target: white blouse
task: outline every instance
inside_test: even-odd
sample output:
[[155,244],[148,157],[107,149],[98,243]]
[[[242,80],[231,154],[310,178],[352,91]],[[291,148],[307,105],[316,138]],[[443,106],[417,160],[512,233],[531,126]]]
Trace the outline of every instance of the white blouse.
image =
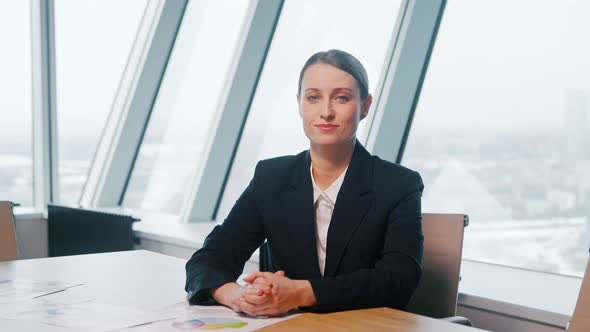
[[337,197],[345,176],[348,166],[342,173],[325,191],[322,191],[316,184],[314,179],[312,166],[310,166],[310,170],[313,187],[313,196],[316,230],[316,245],[320,271],[323,277],[324,273],[326,256],[327,240],[328,231],[332,216]]

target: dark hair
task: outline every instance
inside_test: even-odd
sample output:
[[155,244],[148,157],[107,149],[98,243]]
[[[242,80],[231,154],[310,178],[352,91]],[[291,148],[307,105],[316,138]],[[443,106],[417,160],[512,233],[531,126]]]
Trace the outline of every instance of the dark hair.
[[344,51],[336,49],[332,49],[324,52],[318,52],[314,54],[307,60],[302,69],[299,76],[298,91],[299,96],[301,92],[302,80],[305,72],[309,66],[318,63],[322,63],[330,65],[344,71],[353,76],[356,80],[360,90],[361,99],[364,103],[368,96],[368,77],[365,69],[359,60],[352,55]]

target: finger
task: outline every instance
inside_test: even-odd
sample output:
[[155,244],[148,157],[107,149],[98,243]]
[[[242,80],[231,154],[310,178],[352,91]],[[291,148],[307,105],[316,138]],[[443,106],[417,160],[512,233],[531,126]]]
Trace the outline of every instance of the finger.
[[251,304],[245,304],[244,307],[244,312],[248,313],[249,315],[258,316],[263,316],[268,312],[270,311],[271,307],[268,306],[268,304],[255,305]]
[[236,312],[239,313],[241,312],[239,305],[237,303],[233,303],[233,301],[230,305],[230,308]]
[[254,315],[259,316],[277,316],[282,314],[286,312],[287,311],[282,311],[277,308],[273,306],[262,305],[255,308],[253,310]]
[[244,287],[241,291],[241,296],[243,296],[246,294],[251,295],[255,295],[260,296],[266,293],[258,287],[254,285],[250,284],[249,284],[245,286]]
[[256,304],[263,303],[267,301],[268,301],[269,296],[259,289],[249,284],[241,288],[239,296],[241,300],[244,300],[252,304]]
[[246,302],[250,304],[256,305],[260,305],[265,303],[269,301],[270,300],[270,296],[263,294],[264,295],[250,294],[243,294],[242,299]]
[[[278,307],[277,309],[277,304],[273,303],[273,301],[269,301],[260,304],[250,303],[247,300],[248,295],[244,294],[241,298],[236,299],[235,304],[238,305],[240,310],[245,313],[254,316],[264,316],[272,314],[275,315],[279,314],[282,312],[277,313]],[[272,298],[268,295],[267,299],[269,300]]]
[[276,270],[275,274],[281,276],[285,276],[285,271],[281,270],[277,271]]
[[252,282],[257,278],[267,278],[271,277],[271,279],[274,275],[274,273],[266,272],[260,272],[256,271],[258,272],[252,272],[248,277],[244,278],[244,280],[251,283]]
[[239,298],[241,299],[237,299],[236,303],[239,307],[242,313],[243,312],[254,316],[258,314],[256,314],[257,308],[259,308],[259,306],[254,304],[249,303],[243,298]]
[[251,283],[252,286],[268,294],[273,286],[272,282],[269,280],[265,278],[256,278],[253,283]]
[[252,283],[256,278],[257,277],[253,275],[257,272],[254,272],[243,278],[244,281],[248,283]]
[[250,273],[247,277],[246,276],[243,280],[249,283],[251,283],[257,278],[272,276],[274,274],[267,272],[261,272],[258,271]]
[[269,294],[273,292],[273,288],[277,288],[279,282],[278,278],[282,276],[273,273],[267,272],[256,272],[251,274],[254,279],[250,284],[256,285],[260,289],[262,289],[265,293]]

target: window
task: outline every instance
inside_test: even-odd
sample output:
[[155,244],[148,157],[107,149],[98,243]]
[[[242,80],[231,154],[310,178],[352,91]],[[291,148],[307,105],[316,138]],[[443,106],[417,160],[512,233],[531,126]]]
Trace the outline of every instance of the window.
[[[302,130],[296,100],[299,71],[309,56],[316,52],[336,48],[348,51],[358,57],[367,70],[370,82],[370,91],[374,93],[374,89],[382,71],[401,3],[401,1],[376,1],[364,2],[328,0],[318,1],[308,0],[304,1],[286,0],[280,18],[249,113],[223,197],[217,219],[223,219],[228,214],[234,203],[251,179],[257,161],[266,158],[297,153],[308,148],[309,142]],[[360,133],[369,120],[361,122]]]
[[185,196],[190,190],[191,180],[199,171],[205,150],[223,103],[229,76],[233,74],[232,69],[249,9],[249,1],[219,0],[189,2],[183,20],[147,129],[124,197],[123,206],[158,212],[179,214]]
[[31,60],[31,9],[29,1],[14,0],[0,1],[0,41],[3,46],[0,64],[0,124],[0,200],[10,200],[25,206],[33,206],[33,163],[32,140],[32,101]]
[[56,0],[55,5],[56,98],[58,125],[58,142],[59,196],[62,203],[77,204],[86,181],[88,172],[119,86],[119,82],[121,78],[148,0],[119,1],[115,0]]
[[463,258],[570,275],[582,275],[588,258],[590,209],[590,88],[588,81],[590,75],[590,48],[585,40],[590,27],[586,15],[590,10],[590,3],[582,1],[448,1],[406,147],[402,163],[421,172],[425,182],[423,210],[428,212],[468,213],[471,222],[466,230]]

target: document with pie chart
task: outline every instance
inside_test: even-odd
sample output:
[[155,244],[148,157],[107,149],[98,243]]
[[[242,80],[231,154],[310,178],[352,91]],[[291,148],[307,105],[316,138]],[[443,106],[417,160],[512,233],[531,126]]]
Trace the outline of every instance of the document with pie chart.
[[125,331],[134,332],[169,332],[219,330],[224,330],[228,332],[235,331],[252,331],[298,316],[298,313],[289,314],[279,317],[254,317],[238,313],[224,306],[185,306],[177,309],[178,318],[146,325],[125,329]]

